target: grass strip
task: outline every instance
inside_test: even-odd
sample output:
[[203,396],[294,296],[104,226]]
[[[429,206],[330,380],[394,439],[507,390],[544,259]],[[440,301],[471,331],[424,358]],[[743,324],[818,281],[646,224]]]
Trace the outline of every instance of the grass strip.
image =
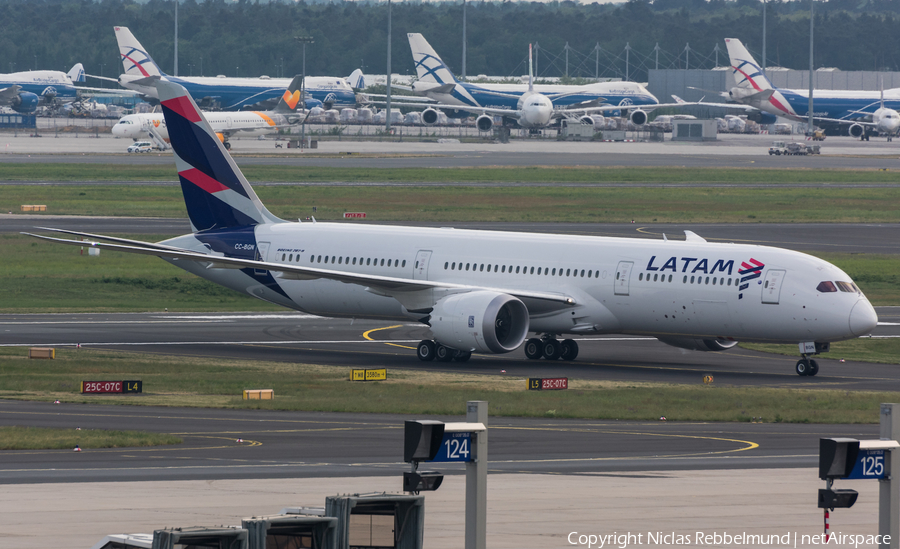
[[[887,364],[898,364],[900,360],[900,342],[894,338],[863,337],[856,339],[832,343],[830,353],[821,355],[820,358],[841,359]],[[787,345],[740,343],[741,347],[761,352],[799,357],[798,345]]]
[[47,428],[12,426],[1,426],[0,431],[0,450],[53,449],[73,449],[77,446],[84,449],[140,447],[180,444],[182,439],[172,435],[133,431],[93,430],[82,430]]
[[[786,187],[747,188],[743,187],[556,187],[550,185],[537,187],[485,187],[463,186],[398,187],[294,186],[256,187],[257,194],[272,212],[285,219],[305,218],[314,212],[319,221],[341,219],[346,211],[365,211],[368,221],[493,222],[528,222],[655,223],[851,223],[900,222],[900,187]],[[43,204],[47,206],[46,215],[128,216],[183,218],[187,215],[180,188],[175,186],[129,185],[5,185],[0,200],[0,211],[19,212],[22,204]]]
[[[575,418],[614,420],[656,420],[661,416],[680,421],[746,421],[760,417],[766,422],[839,423],[878,423],[880,403],[898,401],[900,393],[752,387],[745,388],[692,385],[664,385],[621,383],[570,379],[568,391],[527,391],[525,379],[506,376],[424,372],[389,369],[386,382],[349,382],[349,368],[309,365],[183,357],[173,357],[90,350],[61,350],[54,361],[43,361],[38,369],[25,355],[25,349],[0,348],[0,398],[89,403],[368,413],[458,415],[469,399],[490,401],[491,416]],[[79,393],[81,380],[120,379],[124,377],[143,380],[144,395],[83,395]],[[242,401],[243,389],[274,389],[274,401]]]
[[[900,183],[900,171],[819,169],[751,168],[716,168],[658,167],[514,166],[439,168],[424,170],[420,168],[368,168],[303,166],[303,158],[297,158],[297,165],[265,165],[253,164],[241,166],[241,170],[250,181],[285,182],[399,182],[414,183],[423,181],[456,183],[461,182],[574,183],[607,183],[630,182],[653,183],[732,183],[740,185],[758,184],[883,183]],[[4,163],[0,162],[0,180],[13,181],[177,181],[173,164]],[[241,157],[235,159],[241,165]]]

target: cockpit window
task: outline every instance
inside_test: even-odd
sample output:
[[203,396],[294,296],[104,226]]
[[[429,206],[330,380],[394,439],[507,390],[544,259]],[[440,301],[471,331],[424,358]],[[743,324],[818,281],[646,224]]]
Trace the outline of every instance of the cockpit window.
[[817,287],[817,291],[822,292],[820,293],[836,292],[837,290],[834,283],[830,281],[821,281]]
[[854,283],[849,282],[845,282],[839,281],[835,283],[842,292],[854,293],[858,291]]

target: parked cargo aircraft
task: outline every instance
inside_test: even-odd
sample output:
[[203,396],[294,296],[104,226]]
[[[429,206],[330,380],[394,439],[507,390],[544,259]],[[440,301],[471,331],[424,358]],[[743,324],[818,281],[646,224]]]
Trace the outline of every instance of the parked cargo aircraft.
[[[178,83],[186,88],[199,104],[208,109],[225,110],[238,110],[256,108],[270,108],[281,96],[290,83],[290,79],[262,77],[258,78],[200,77],[178,77],[164,74],[127,27],[115,27],[120,57],[123,63],[124,71],[117,81],[122,86],[153,98],[157,97],[154,77]],[[363,85],[362,71],[358,69],[346,79],[338,77],[307,77],[304,86],[307,96],[321,102],[329,108],[352,107],[356,105],[356,97],[351,82],[356,86]]]
[[[261,135],[274,132],[281,128],[300,123],[305,119],[307,113],[298,113],[297,108],[301,103],[303,77],[299,75],[293,79],[274,110],[268,111],[208,112],[203,114],[226,149],[230,149],[229,138],[240,131],[250,135]],[[111,131],[114,136],[136,139],[148,136],[154,140],[159,148],[166,149],[169,136],[165,119],[163,113],[142,113],[127,115],[120,119]]]
[[688,231],[684,241],[483,231],[316,222],[298,223],[281,220],[265,208],[184,87],[161,80],[158,88],[193,233],[154,243],[55,229],[43,229],[90,238],[91,242],[39,236],[54,242],[156,256],[201,277],[281,306],[321,315],[421,322],[430,327],[434,339],[420,341],[416,350],[421,360],[467,360],[472,353],[509,353],[524,345],[527,358],[575,359],[579,347],[573,339],[557,340],[561,334],[651,334],[667,344],[686,349],[721,351],[733,347],[738,340],[801,344],[803,358],[795,365],[798,375],[815,375],[819,366],[808,355],[827,350],[829,342],[855,338],[871,331],[878,322],[873,307],[847,274],[830,263],[799,252],[757,245],[711,243]]
[[422,113],[423,123],[432,124],[437,122],[437,109],[477,114],[476,124],[481,131],[489,131],[493,124],[492,116],[504,116],[516,121],[523,127],[544,127],[554,118],[577,118],[593,112],[616,112],[628,117],[635,125],[642,125],[648,121],[648,110],[661,107],[677,107],[677,104],[663,105],[640,84],[633,82],[615,82],[597,83],[581,86],[562,85],[474,84],[458,81],[447,66],[420,33],[409,33],[408,37],[418,78],[411,87],[412,91],[430,98],[436,103]]
[[[879,92],[855,90],[831,90],[813,89],[813,118],[815,123],[823,126],[836,125],[845,127],[851,136],[867,138],[870,133],[896,136],[900,130],[900,89],[883,90]],[[807,121],[809,112],[809,90],[775,88],[739,39],[725,39],[729,55],[736,86],[723,95],[735,101],[774,115],[798,121]]]
[[66,104],[80,100],[80,92],[85,91],[109,93],[113,90],[106,89],[75,87],[75,82],[84,82],[84,70],[81,63],[76,63],[68,73],[51,70],[39,70],[0,74],[0,106],[7,106],[22,114],[32,113],[40,106],[53,106]]

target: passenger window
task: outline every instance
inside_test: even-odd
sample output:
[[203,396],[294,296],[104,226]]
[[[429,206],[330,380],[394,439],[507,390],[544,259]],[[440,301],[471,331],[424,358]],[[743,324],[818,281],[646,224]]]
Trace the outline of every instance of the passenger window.
[[322,257],[323,256],[319,255],[317,261],[319,263],[323,262],[322,261]]
[[654,276],[653,281],[657,281],[658,279],[658,274],[654,274]]
[[519,275],[520,268],[521,267],[517,266],[515,271],[517,275],[518,273]]
[[382,257],[380,265],[383,266],[384,266],[385,262],[385,261]]
[[728,279],[727,280],[727,285],[730,286],[731,286],[732,282],[732,279],[730,278]]
[[580,272],[580,276],[583,277],[585,276],[585,271],[582,269]]
[[687,283],[687,276],[685,275],[683,279],[683,283]]
[[451,270],[455,270],[456,263],[454,261],[451,266]]
[[692,284],[695,282],[695,277],[692,275],[690,280]]
[[371,258],[367,258],[366,260],[366,264],[367,266],[371,264]]
[[316,256],[312,255],[311,256],[310,262],[313,263],[315,262],[315,257]]
[[820,292],[825,293],[836,292],[837,290],[834,284],[830,281],[821,281],[816,289]]
[[341,264],[343,263],[343,258],[341,257],[338,258],[338,263]]
[[[552,273],[553,276],[557,275],[556,274],[556,268],[553,268]],[[618,280],[618,275],[617,278]]]
[[567,269],[566,272],[566,276],[570,276],[570,274],[571,270],[569,269]]
[[504,273],[506,272],[506,266],[504,266],[506,265],[502,266],[501,272]]
[[713,285],[716,285],[717,279],[714,277],[712,280]]
[[387,264],[387,265],[389,268],[392,264],[392,260],[390,259],[388,259]]
[[293,254],[290,254],[288,260],[288,261],[293,261]]
[[530,273],[528,273],[533,275],[535,271],[535,268],[533,267],[530,268]]
[[538,275],[541,275],[542,270],[541,267],[538,267],[537,272]]
[[487,272],[491,272],[491,266],[489,263],[487,266]]
[[402,267],[404,267],[405,269],[406,261],[407,260],[403,260],[401,266]]

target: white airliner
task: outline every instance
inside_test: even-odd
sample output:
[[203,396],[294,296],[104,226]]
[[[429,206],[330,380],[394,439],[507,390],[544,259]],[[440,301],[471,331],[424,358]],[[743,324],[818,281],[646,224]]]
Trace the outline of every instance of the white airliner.
[[[297,108],[301,103],[303,77],[299,75],[293,79],[274,110],[268,111],[206,112],[204,114],[208,122],[226,149],[230,149],[229,137],[239,132],[249,135],[262,135],[272,133],[279,129],[301,122],[306,116],[297,113]],[[150,136],[160,148],[166,148],[169,137],[165,119],[163,113],[141,113],[123,116],[111,130],[114,136],[136,139]]]
[[[410,89],[435,101],[422,115],[422,121],[429,125],[438,122],[438,109],[454,116],[471,113],[477,115],[476,125],[480,131],[491,131],[493,124],[493,116],[502,116],[526,128],[541,128],[558,119],[578,119],[594,112],[610,112],[628,117],[631,122],[639,126],[648,121],[648,112],[656,108],[685,106],[681,104],[660,104],[656,98],[640,84],[633,82],[595,83],[583,86],[561,85],[533,85],[531,50],[529,45],[529,82],[527,86],[516,84],[473,84],[458,81],[424,37],[417,33],[409,33],[408,38],[417,72],[418,79]],[[399,106],[422,107],[416,103],[395,103]],[[585,123],[593,124],[593,120],[583,119]]]
[[[895,108],[900,108],[900,88],[879,92],[855,90],[829,90],[813,89],[813,122],[823,125],[840,125],[846,127],[851,136],[867,139],[872,132],[893,137],[900,131],[900,115]],[[808,120],[809,90],[775,88],[739,39],[725,39],[736,86],[722,95],[728,98],[770,114],[800,121]]]
[[[155,83],[158,78],[179,83],[188,89],[194,98],[207,109],[237,110],[270,106],[279,98],[290,83],[290,79],[265,77],[253,78],[204,77],[178,77],[164,74],[127,27],[114,27],[124,71],[117,80],[121,86],[153,98],[157,98]],[[364,86],[364,78],[361,70],[357,69],[347,78],[325,76],[319,77],[307,77],[304,85],[307,95],[329,108],[353,107],[357,104],[354,88]]]
[[526,356],[533,359],[575,359],[579,347],[573,339],[557,340],[560,335],[630,334],[651,335],[672,346],[713,352],[733,347],[738,340],[800,344],[804,356],[795,366],[799,375],[815,375],[819,365],[807,355],[827,350],[829,343],[868,334],[878,323],[873,307],[847,274],[830,263],[802,253],[772,247],[708,242],[689,231],[684,241],[578,236],[314,222],[299,223],[280,220],[265,208],[187,92],[179,85],[160,81],[159,92],[193,233],[154,243],[54,229],[44,229],[108,242],[87,242],[40,236],[55,242],[157,256],[203,278],[270,302],[318,315],[422,322],[430,327],[434,339],[421,341],[416,349],[420,360],[467,360],[473,353],[509,353],[524,345]]

